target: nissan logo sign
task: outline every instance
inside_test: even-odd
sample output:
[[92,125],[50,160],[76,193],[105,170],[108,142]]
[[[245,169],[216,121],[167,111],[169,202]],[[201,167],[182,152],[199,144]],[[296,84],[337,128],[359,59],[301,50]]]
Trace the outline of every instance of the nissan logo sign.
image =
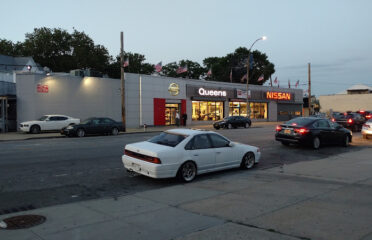
[[203,88],[199,88],[198,91],[199,95],[203,96],[207,96],[222,97],[226,97],[227,95],[226,91],[222,90],[207,90]]

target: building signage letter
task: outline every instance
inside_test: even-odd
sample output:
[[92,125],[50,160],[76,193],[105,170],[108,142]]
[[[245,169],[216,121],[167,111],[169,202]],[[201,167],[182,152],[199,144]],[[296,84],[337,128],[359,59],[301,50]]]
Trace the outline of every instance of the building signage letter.
[[280,92],[266,92],[266,97],[267,99],[280,100],[291,100],[291,95],[290,93]]
[[198,90],[198,94],[202,96],[206,96],[221,97],[225,97],[227,96],[227,92],[224,90],[207,90],[203,88],[199,88]]

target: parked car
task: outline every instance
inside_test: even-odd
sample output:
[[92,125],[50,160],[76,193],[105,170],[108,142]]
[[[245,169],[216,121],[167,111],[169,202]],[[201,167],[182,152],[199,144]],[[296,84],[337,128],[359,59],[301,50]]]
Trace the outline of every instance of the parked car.
[[242,127],[249,128],[251,125],[251,121],[249,118],[241,116],[228,116],[230,117],[225,117],[223,120],[214,122],[213,127],[218,130],[218,129],[222,128],[226,128],[230,129],[233,128]]
[[313,147],[314,149],[318,149],[321,145],[327,145],[340,144],[347,147],[352,140],[352,134],[350,130],[346,129],[340,125],[336,123],[332,122],[327,119],[316,118],[312,117],[298,117],[276,127],[275,139],[280,142],[284,145],[288,145],[292,143],[296,144],[309,145]]
[[39,120],[28,121],[20,123],[20,129],[21,131],[36,134],[40,133],[42,131],[59,131],[63,128],[67,126],[80,123],[80,119],[74,118],[68,116],[62,115],[58,115],[52,114],[54,115],[45,115],[38,119]]
[[370,135],[371,137],[372,135],[372,119],[368,120],[365,124],[363,124],[361,132],[363,137],[363,138],[368,139]]
[[177,177],[186,182],[191,182],[197,175],[209,172],[238,167],[245,169],[249,169],[259,162],[260,156],[260,152],[259,148],[252,146],[233,142],[221,135],[212,131],[185,129],[173,129],[164,132],[146,141],[126,145],[122,159],[124,166],[127,170],[136,172],[143,175],[154,178],[168,178]]
[[332,122],[336,122],[346,128],[348,128],[355,132],[361,130],[362,126],[365,123],[366,119],[359,114],[357,113],[348,112],[350,113],[345,113],[332,118]]
[[372,110],[364,111],[366,110],[361,110],[356,112],[363,116],[366,120],[368,120],[372,119]]
[[62,135],[71,136],[83,137],[87,135],[103,135],[105,134],[118,135],[120,131],[124,131],[124,127],[123,127],[121,122],[117,122],[109,118],[100,118],[92,117],[94,118],[89,118],[85,120],[79,124],[73,125],[71,125],[62,129],[61,132]]

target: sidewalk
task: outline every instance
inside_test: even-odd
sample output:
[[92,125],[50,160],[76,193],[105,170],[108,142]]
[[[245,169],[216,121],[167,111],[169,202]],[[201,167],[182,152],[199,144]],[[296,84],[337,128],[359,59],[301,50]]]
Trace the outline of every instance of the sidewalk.
[[[34,139],[51,138],[55,138],[66,137],[58,132],[50,133],[31,134],[29,133],[20,132],[11,132],[7,133],[0,133],[0,143],[1,141],[24,140]],[[161,132],[170,129],[177,128],[176,126],[158,126],[154,127],[147,127],[146,129],[142,128],[128,128],[126,132],[121,132],[120,134],[142,133],[147,132]],[[197,125],[189,125],[185,127],[190,128],[194,128],[203,129],[214,130],[212,125],[210,124],[199,124]],[[251,127],[260,127],[268,125],[272,125],[274,126],[279,123],[275,122],[253,122]],[[183,128],[185,126],[181,126],[178,128]]]
[[194,182],[187,184],[176,184],[170,187],[141,192],[117,198],[100,199],[50,207],[8,215],[0,215],[0,221],[10,216],[25,214],[38,214],[46,217],[46,222],[38,226],[21,230],[0,230],[0,239],[25,240],[59,240],[72,239],[76,240],[131,239],[175,239],[180,240],[203,239],[218,240],[253,239],[292,240],[298,239],[329,240],[335,239],[360,240],[372,239],[372,159],[372,148],[362,148],[359,150],[316,161],[300,162],[266,170],[257,170],[245,171],[241,170],[231,171],[227,174],[218,174],[197,178]]

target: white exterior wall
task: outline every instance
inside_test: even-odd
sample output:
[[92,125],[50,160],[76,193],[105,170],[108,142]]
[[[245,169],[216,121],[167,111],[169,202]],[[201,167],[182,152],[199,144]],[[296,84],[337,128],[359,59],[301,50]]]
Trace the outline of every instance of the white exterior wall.
[[338,95],[333,95],[319,96],[319,101],[321,109],[322,110],[320,111],[325,113],[331,109],[334,111],[343,112],[347,111],[368,110],[372,110],[372,94],[349,94],[351,95],[344,94],[340,94]]

